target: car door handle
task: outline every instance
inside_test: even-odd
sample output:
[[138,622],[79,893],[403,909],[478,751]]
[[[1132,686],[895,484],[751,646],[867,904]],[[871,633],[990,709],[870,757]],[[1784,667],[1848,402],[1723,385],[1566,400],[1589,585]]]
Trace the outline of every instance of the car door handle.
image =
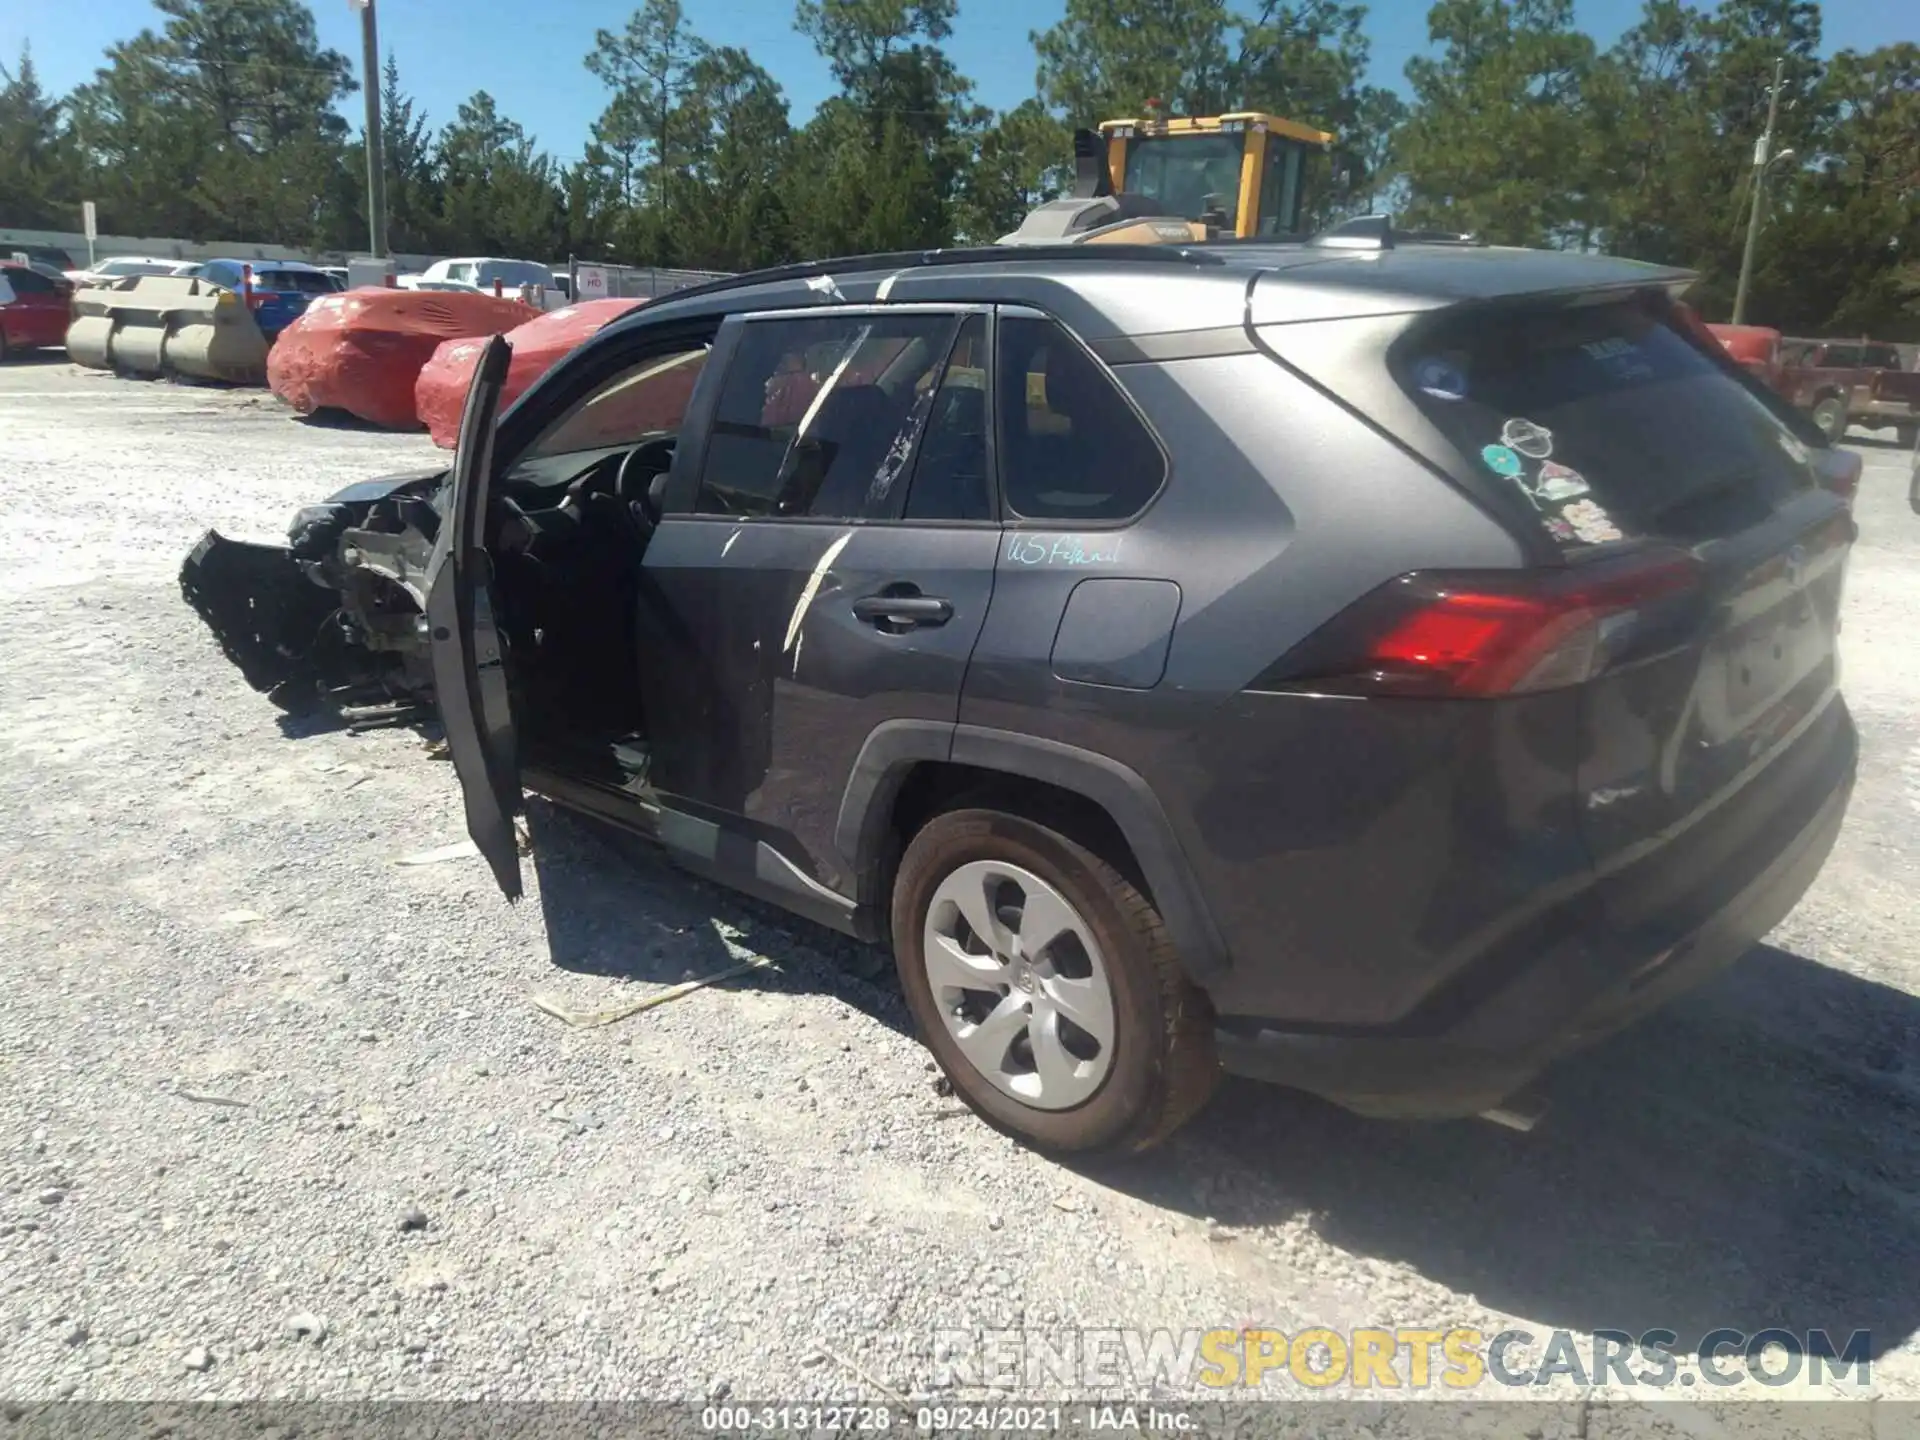
[[916,594],[881,594],[856,598],[851,606],[857,619],[871,623],[890,623],[908,626],[939,626],[952,618],[953,608],[950,602],[944,599]]

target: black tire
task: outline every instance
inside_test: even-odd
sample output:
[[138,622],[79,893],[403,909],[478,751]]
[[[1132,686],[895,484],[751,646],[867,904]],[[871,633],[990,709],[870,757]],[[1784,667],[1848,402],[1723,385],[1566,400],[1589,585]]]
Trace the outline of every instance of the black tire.
[[[1061,1153],[1138,1152],[1163,1141],[1203,1107],[1218,1080],[1210,1004],[1186,977],[1156,907],[1109,864],[1073,840],[1041,824],[992,809],[963,809],[937,815],[906,845],[891,894],[896,970],[922,1038],[959,1096],[992,1126],[1041,1150]],[[983,860],[1018,865],[1049,883],[1076,909],[1100,944],[1116,1014],[1113,1054],[1107,1074],[1091,1097],[1070,1109],[1049,1110],[1027,1105],[989,1082],[963,1053],[938,1011],[923,956],[926,915],[941,881],[962,865]]]
[[5,334],[4,329],[0,329],[0,363],[3,363],[10,358],[10,349]]
[[1920,441],[1920,424],[1906,423],[1895,427],[1896,440],[1898,445],[1909,450],[1914,449]]
[[1830,442],[1840,443],[1848,427],[1848,413],[1846,403],[1842,397],[1829,395],[1818,399],[1812,409],[1810,417]]

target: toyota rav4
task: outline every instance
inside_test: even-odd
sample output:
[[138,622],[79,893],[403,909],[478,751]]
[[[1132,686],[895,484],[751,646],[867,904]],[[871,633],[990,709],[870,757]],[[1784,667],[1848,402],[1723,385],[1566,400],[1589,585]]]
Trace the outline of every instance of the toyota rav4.
[[1837,451],[1674,312],[1686,273],[1594,256],[1403,242],[1267,244],[964,251],[827,262],[741,276],[661,300],[596,334],[495,421],[508,345],[495,339],[477,368],[450,470],[360,483],[297,515],[286,547],[205,537],[184,565],[183,589],[251,683],[291,705],[387,695],[438,706],[474,839],[510,899],[523,885],[512,820],[527,790],[651,837],[686,866],[866,941],[889,943],[917,1026],[958,1093],[987,1121],[1052,1150],[1140,1149],[1199,1108],[1221,1069],[1306,1088],[1374,1116],[1451,1117],[1493,1109],[1556,1057],[1618,1027],[1743,953],[1798,902],[1834,841],[1854,777],[1856,736],[1837,688],[1836,633],[1853,520],[1821,476]]

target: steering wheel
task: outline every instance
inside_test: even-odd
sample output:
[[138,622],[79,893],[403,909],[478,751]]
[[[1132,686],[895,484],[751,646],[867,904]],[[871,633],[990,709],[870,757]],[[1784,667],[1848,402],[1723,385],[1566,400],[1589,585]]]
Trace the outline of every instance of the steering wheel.
[[[644,505],[654,476],[669,469],[675,452],[676,437],[664,437],[637,446],[623,458],[617,470],[613,490],[618,499],[630,505]],[[647,516],[649,525],[655,517]]]

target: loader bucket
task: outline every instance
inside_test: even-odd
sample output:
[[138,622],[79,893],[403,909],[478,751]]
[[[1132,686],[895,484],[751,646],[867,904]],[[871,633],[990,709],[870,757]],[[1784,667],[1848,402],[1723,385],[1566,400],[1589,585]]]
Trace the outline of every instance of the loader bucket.
[[75,317],[67,335],[69,357],[81,365],[147,375],[171,374],[243,384],[265,384],[267,342],[248,307],[238,297],[207,282],[190,277],[142,276],[115,287],[85,288],[74,295]]

